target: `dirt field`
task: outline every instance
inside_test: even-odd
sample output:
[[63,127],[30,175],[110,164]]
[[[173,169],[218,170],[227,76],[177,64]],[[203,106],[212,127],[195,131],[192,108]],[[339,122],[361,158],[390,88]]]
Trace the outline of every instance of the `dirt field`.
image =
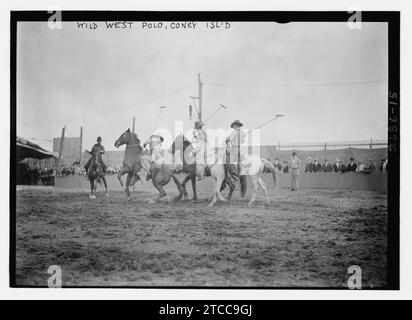
[[[238,185],[231,203],[219,203],[213,208],[208,208],[204,199],[210,191],[200,185],[198,193],[201,200],[172,203],[148,204],[148,200],[156,194],[150,187],[144,192],[133,192],[133,201],[127,202],[122,192],[112,192],[111,197],[107,199],[101,191],[96,200],[90,200],[86,191],[64,191],[53,188],[17,188],[17,240],[16,283],[21,286],[47,286],[47,270],[50,265],[60,265],[63,273],[63,286],[250,286],[285,287],[346,287],[348,267],[355,264],[362,268],[363,288],[384,287],[386,282],[387,197],[385,193],[368,191],[310,190],[295,192],[287,190],[270,190],[270,205],[265,205],[261,194],[253,208],[248,208],[246,200],[239,199]],[[169,188],[173,196],[176,192],[172,184]]]

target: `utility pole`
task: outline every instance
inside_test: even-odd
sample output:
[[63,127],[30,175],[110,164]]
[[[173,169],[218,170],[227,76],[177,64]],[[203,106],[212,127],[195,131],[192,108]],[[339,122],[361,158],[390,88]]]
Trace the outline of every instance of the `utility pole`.
[[62,129],[62,132],[60,140],[59,150],[58,163],[57,168],[57,172],[61,173],[60,172],[60,165],[61,159],[63,155],[64,139],[65,131],[65,127],[66,127],[65,125]]
[[132,128],[132,132],[135,133],[135,117],[133,117],[133,123]]
[[202,121],[202,89],[203,85],[201,81],[200,72],[198,75],[198,86],[199,94],[198,92],[199,106],[199,110],[198,115],[199,121]]
[[79,158],[79,167],[81,167],[82,155],[82,144],[83,132],[83,128],[81,125],[80,130],[80,143]]

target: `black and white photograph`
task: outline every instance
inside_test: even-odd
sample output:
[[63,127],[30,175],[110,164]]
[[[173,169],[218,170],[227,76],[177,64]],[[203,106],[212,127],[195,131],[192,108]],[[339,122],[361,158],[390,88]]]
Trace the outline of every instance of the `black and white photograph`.
[[11,155],[10,286],[27,288],[215,288],[393,290],[399,287],[399,12],[266,12],[222,13],[50,11],[13,11],[11,15]]

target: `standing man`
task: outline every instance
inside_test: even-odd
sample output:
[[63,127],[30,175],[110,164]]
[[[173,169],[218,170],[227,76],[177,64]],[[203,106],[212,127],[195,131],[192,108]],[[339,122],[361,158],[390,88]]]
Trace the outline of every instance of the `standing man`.
[[[239,120],[235,120],[231,125],[232,130],[229,135],[226,139],[227,153],[227,158],[226,163],[228,164],[228,168],[231,175],[237,177],[240,172],[240,161],[244,160],[244,155],[240,148],[242,143],[245,141],[246,135],[241,129],[243,125]],[[237,164],[237,167],[234,165]]]
[[291,176],[291,190],[294,191],[299,189],[299,178],[300,172],[301,160],[297,157],[296,152],[293,152],[290,160]]
[[354,158],[350,158],[350,162],[347,166],[347,172],[356,172],[357,165],[356,164],[354,160]]
[[321,171],[321,164],[319,163],[317,158],[314,159],[313,168],[313,172],[315,172],[316,173]]
[[305,169],[305,173],[309,173],[313,172],[314,168],[311,157],[307,157],[306,162]]
[[196,165],[196,174],[199,180],[203,179],[204,175],[204,171],[207,164],[205,162],[206,148],[207,140],[207,136],[206,132],[203,128],[205,123],[201,121],[196,121],[194,127],[193,134],[192,145],[194,149]]
[[[103,145],[102,144],[102,139],[99,135],[99,137],[97,137],[97,143],[93,146],[91,151],[86,150],[86,152],[92,155],[93,154],[96,152],[100,152],[101,156],[102,155],[105,153],[105,149]],[[100,164],[104,173],[106,174],[106,166],[101,157],[100,158]],[[89,168],[91,163],[91,158],[89,158],[89,159],[85,165],[84,168],[87,174]]]

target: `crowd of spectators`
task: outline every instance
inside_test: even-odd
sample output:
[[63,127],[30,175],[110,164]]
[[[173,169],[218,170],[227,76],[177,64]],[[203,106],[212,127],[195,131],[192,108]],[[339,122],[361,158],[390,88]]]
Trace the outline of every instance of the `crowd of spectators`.
[[23,165],[18,167],[17,172],[17,184],[22,185],[43,185],[47,186],[54,185],[55,171],[50,168],[46,168],[30,167],[27,165]]
[[[306,173],[319,173],[323,172],[328,173],[344,173],[348,172],[365,173],[370,173],[375,171],[386,172],[388,171],[388,161],[387,157],[383,158],[379,166],[377,166],[374,160],[370,159],[365,162],[361,161],[357,161],[356,162],[354,158],[350,158],[348,162],[346,163],[338,158],[334,162],[330,162],[328,159],[324,159],[323,163],[321,164],[318,158],[307,157],[305,165],[300,169]],[[290,163],[286,160],[282,161],[277,158],[273,159],[275,160],[267,159],[272,162],[277,169],[278,172],[283,173],[288,173],[290,169]]]

